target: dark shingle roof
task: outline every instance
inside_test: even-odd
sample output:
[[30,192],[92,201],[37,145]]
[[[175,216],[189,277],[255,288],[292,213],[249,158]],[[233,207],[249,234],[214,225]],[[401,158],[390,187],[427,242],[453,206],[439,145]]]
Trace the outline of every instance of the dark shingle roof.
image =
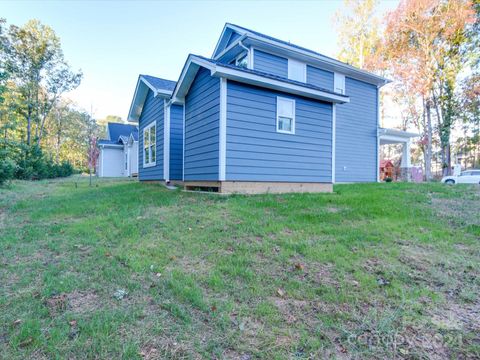
[[247,28],[234,24],[230,23],[226,23],[226,25],[230,25],[244,31],[265,39],[275,41],[282,44],[307,52],[315,56],[323,58],[327,61],[335,63],[342,67],[346,67],[353,71],[360,73],[367,76],[373,77],[386,83],[391,81],[389,80],[366,70],[364,70],[334,58],[325,55],[304,47],[270,36]]
[[114,141],[118,141],[120,137],[120,136],[124,136],[129,137],[131,133],[135,132],[136,131],[138,135],[138,130],[136,126],[134,125],[125,124],[117,123],[108,123],[108,127],[110,136],[110,140]]
[[128,141],[129,135],[133,135],[135,141],[138,141],[138,134],[139,134],[137,126],[133,125],[117,123],[108,123],[108,131],[110,136],[110,140],[108,139],[101,139],[97,141],[99,145],[122,145],[122,138]]
[[281,43],[298,49],[304,51],[305,51],[317,56],[321,56],[328,59],[335,61],[342,64],[348,65],[351,66],[348,64],[340,61],[334,58],[325,55],[314,51],[310,49],[297,45],[291,43],[265,34],[231,23],[227,23],[227,25],[231,25],[236,27],[245,31],[261,37]]
[[175,81],[168,80],[148,75],[139,75],[142,77],[158,90],[162,90],[173,91],[175,87],[176,83]]
[[247,73],[249,73],[261,76],[267,78],[280,81],[287,83],[296,85],[308,88],[315,90],[322,91],[331,94],[348,98],[348,96],[337,93],[327,89],[310,84],[302,82],[271,74],[251,69],[249,69],[230,64],[226,64],[212,59],[206,58],[202,56],[191,54],[194,56],[202,59],[216,65],[219,65],[241,71]]

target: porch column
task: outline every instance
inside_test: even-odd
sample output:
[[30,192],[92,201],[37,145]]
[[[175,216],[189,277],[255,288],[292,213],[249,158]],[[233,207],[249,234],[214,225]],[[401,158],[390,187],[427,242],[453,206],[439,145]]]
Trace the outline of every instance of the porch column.
[[401,168],[402,178],[407,181],[411,181],[411,167],[410,146],[410,139],[409,139],[403,143],[402,152]]

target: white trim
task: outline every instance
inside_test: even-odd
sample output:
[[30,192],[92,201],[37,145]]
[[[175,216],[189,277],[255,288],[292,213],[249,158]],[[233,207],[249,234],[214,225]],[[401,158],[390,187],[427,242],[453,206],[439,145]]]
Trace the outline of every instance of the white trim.
[[380,94],[380,90],[378,86],[377,89],[377,97],[376,101],[377,119],[377,147],[376,151],[377,159],[376,157],[377,162],[376,171],[377,178],[377,182],[380,182],[380,131],[380,100],[379,102]]
[[[278,133],[291,134],[295,134],[295,114],[296,102],[294,99],[277,96],[276,101],[276,130]],[[292,105],[292,113],[291,117],[292,121],[292,130],[290,131],[280,130],[279,127],[279,117],[281,116],[279,113],[279,105],[281,101],[286,102],[293,104]],[[282,115],[282,117],[286,117],[288,118],[290,116],[286,116]]]
[[104,171],[104,159],[103,161],[104,155],[104,148],[102,148],[101,151],[101,166],[100,177],[103,177]]
[[125,145],[117,144],[99,144],[98,146],[102,148],[123,148],[124,146]]
[[[306,79],[307,75],[306,70],[306,65],[304,62],[293,59],[288,58],[287,61],[288,75],[288,79],[289,79],[306,83]],[[297,79],[293,78],[292,73],[292,69],[295,65],[296,66],[302,67],[302,77],[301,79]]]
[[248,63],[249,67],[247,68],[251,69],[254,69],[254,50],[256,50],[252,47],[250,47],[249,54],[249,61]]
[[385,128],[379,127],[379,132],[381,137],[384,138],[390,137],[395,138],[403,139],[405,140],[416,137],[420,137],[421,135],[417,133],[409,132],[397,129],[389,128]]
[[[210,70],[212,76],[221,77],[249,84],[280,91],[324,101],[328,102],[343,103],[348,103],[350,100],[348,96],[333,93],[326,91],[311,88],[305,85],[296,84],[285,81],[274,79],[253,73],[240,69],[239,70],[224,66],[220,64],[213,64],[194,55],[190,55],[183,69],[179,80],[172,96],[173,99],[184,100],[184,97],[188,90],[182,89],[183,84],[190,67],[193,63],[197,67],[193,71],[197,71],[200,66]],[[193,74],[188,78],[193,82]],[[183,92],[179,95],[180,88]]]
[[220,65],[216,65],[212,71],[211,69],[211,75],[223,77],[237,81],[285,92],[329,102],[347,103],[350,101],[349,97],[342,95],[314,89],[301,85],[294,84],[279,80],[277,80],[239,70],[224,67]]
[[335,169],[336,153],[336,104],[332,104],[332,159],[331,157],[332,165],[332,183],[335,183],[335,175],[336,167]]
[[246,51],[242,51],[240,54],[235,57],[235,66],[239,66],[240,67],[238,64],[239,59],[244,58],[246,58],[247,62],[247,67],[245,68],[248,68],[249,55],[248,48]]
[[186,180],[185,179],[185,128],[186,130],[185,121],[185,105],[186,104],[182,105],[183,111],[183,132],[182,137],[183,135],[182,152],[182,181]]
[[[157,146],[157,127],[156,120],[154,120],[144,127],[142,131],[142,135],[143,139],[142,144],[142,149],[141,149],[143,157],[143,168],[147,168],[151,167],[156,166],[156,160],[158,155]],[[143,152],[145,148],[145,131],[150,129],[150,128],[154,126],[155,126],[155,161],[147,163],[145,161],[145,155]],[[149,152],[150,150],[150,142],[149,144]]]
[[[128,123],[129,122],[138,122],[139,120],[139,114],[138,116],[132,113],[133,111],[134,105],[136,104],[137,96],[139,89],[140,86],[142,82],[153,92],[154,96],[155,97],[160,96],[169,98],[172,94],[172,91],[165,90],[161,89],[157,89],[151,84],[141,75],[140,75],[137,81],[137,82],[133,98],[130,107],[127,118]],[[143,108],[143,103],[142,106]]]
[[224,181],[226,178],[226,133],[227,111],[227,79],[222,77],[220,80],[220,111],[219,134],[219,181]]
[[164,99],[164,132],[163,137],[164,141],[163,156],[163,175],[165,181],[169,181],[170,169],[170,112],[170,104]]

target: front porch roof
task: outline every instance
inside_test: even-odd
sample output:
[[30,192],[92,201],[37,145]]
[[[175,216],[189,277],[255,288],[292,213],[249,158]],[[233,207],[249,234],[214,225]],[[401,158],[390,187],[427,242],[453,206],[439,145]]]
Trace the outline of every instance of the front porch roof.
[[411,138],[420,137],[420,134],[411,132],[404,131],[396,129],[388,128],[379,128],[378,132],[379,136],[380,144],[383,145],[390,144],[405,143],[410,142]]

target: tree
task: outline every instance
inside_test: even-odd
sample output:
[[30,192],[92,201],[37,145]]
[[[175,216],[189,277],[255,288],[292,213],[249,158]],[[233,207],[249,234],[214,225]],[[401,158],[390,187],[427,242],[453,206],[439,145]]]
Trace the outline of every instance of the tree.
[[16,84],[21,100],[21,106],[19,110],[26,120],[26,141],[29,146],[32,142],[32,131],[35,127],[35,139],[39,146],[44,133],[45,123],[50,112],[62,94],[79,86],[82,76],[81,72],[73,73],[64,58],[59,39],[51,28],[35,20],[30,20],[25,26],[21,27],[11,25],[8,34],[9,45],[6,49],[6,66]]
[[379,19],[375,16],[375,12],[378,0],[344,0],[344,9],[337,12],[335,16],[340,48],[339,59],[347,63],[362,69],[373,70],[378,70],[378,66],[375,64],[377,48],[379,43],[380,25]]
[[106,127],[108,123],[120,123],[124,124],[125,122],[120,116],[112,115],[107,115],[106,118],[102,119],[97,119],[97,125],[100,127],[98,136],[102,138],[106,137]]
[[[454,87],[462,64],[460,48],[466,43],[467,25],[473,22],[473,11],[471,3],[463,0],[403,0],[397,8],[388,15],[382,53],[394,77],[405,84],[413,93],[417,94],[421,101],[423,111],[420,130],[424,135],[422,142],[424,153],[425,170],[427,181],[432,178],[431,172],[432,150],[434,125],[432,121],[434,111],[438,121],[438,128],[441,133],[440,139],[442,146],[442,158],[445,162],[449,162],[450,132],[454,122],[453,111]],[[444,164],[444,168],[449,169],[449,164]]]

